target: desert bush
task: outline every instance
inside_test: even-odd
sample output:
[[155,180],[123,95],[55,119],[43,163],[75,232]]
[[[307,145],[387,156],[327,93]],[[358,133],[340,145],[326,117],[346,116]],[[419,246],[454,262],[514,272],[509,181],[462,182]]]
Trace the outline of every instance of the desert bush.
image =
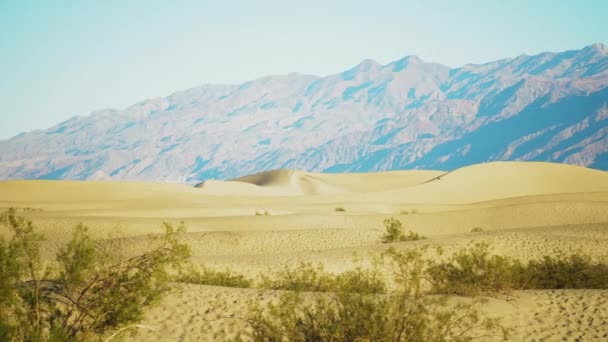
[[394,218],[389,218],[384,220],[385,232],[381,239],[382,243],[398,242],[409,241],[413,241],[425,239],[427,238],[412,231],[406,231],[403,227],[402,223],[398,220]]
[[332,280],[330,274],[324,271],[323,266],[319,264],[317,265],[302,262],[297,267],[293,268],[286,267],[273,274],[262,274],[260,277],[259,287],[267,289],[278,290],[300,291],[321,292],[330,291]]
[[468,295],[475,295],[487,292],[502,292],[516,289],[521,282],[523,265],[519,262],[512,258],[492,254],[488,244],[481,242],[456,252],[446,261],[437,262],[432,260],[427,261],[428,267],[425,272],[427,278],[431,284],[433,292],[445,294]]
[[[422,290],[424,260],[420,250],[400,253],[392,250],[388,253],[392,258],[396,283],[398,287],[390,293],[382,294],[386,288],[383,282],[381,288],[374,287],[382,282],[374,277],[379,275],[358,269],[341,278],[337,285],[327,286],[332,292],[303,293],[297,290],[282,293],[276,302],[263,305],[258,302],[252,302],[250,309],[251,314],[246,320],[252,329],[245,335],[255,341],[467,341],[490,336],[508,337],[509,331],[501,326],[497,319],[483,318],[477,309],[478,301],[474,300],[470,303],[451,303],[444,297],[426,295]],[[308,275],[292,276],[289,279],[325,279],[318,275],[320,268],[307,266],[299,269]],[[311,276],[313,269],[317,276]]]
[[180,273],[175,281],[179,282],[204,285],[222,286],[226,287],[247,288],[251,287],[252,283],[252,280],[242,275],[227,269],[223,271],[218,271],[204,267],[195,267],[193,266]]
[[532,260],[524,267],[522,276],[518,276],[519,287],[525,289],[608,289],[608,263],[593,262],[589,256],[578,254],[574,254],[567,257],[552,257],[546,256],[539,260]]
[[294,268],[287,267],[273,274],[265,274],[261,275],[259,285],[260,288],[276,290],[284,290],[300,292],[329,292],[374,293],[384,293],[386,289],[386,285],[380,272],[376,269],[364,269],[360,267],[338,274],[326,272],[321,264],[303,263]]
[[[337,275],[325,273],[321,265],[303,264],[298,268],[280,272],[275,280],[267,280],[273,289],[291,290],[280,294],[277,301],[263,305],[259,302],[252,302],[247,320],[250,326],[248,337],[256,341],[468,341],[493,337],[507,339],[511,330],[502,326],[499,320],[482,316],[478,308],[485,300],[475,296],[482,294],[490,295],[517,289],[602,288],[608,288],[608,265],[592,261],[589,257],[576,254],[566,258],[549,257],[524,263],[512,258],[493,254],[488,243],[473,244],[439,261],[427,257],[429,246],[405,250],[388,249],[383,255],[384,265],[393,277],[391,292],[376,268],[365,270],[357,269]],[[473,296],[468,302],[448,300],[449,295]]]
[[257,216],[270,216],[270,213],[267,211],[256,211],[255,214]]
[[512,290],[527,289],[608,289],[608,263],[593,262],[590,257],[580,254],[573,254],[569,256],[552,257],[546,256],[541,259],[523,263],[511,257],[492,254],[490,247],[487,243],[477,243],[455,253],[447,260],[439,262],[428,260],[425,272],[425,277],[431,283],[432,291],[436,293],[466,295],[477,295],[483,293],[507,292]]
[[472,234],[473,233],[482,232],[485,230],[483,228],[479,227],[475,227],[471,229]]
[[509,336],[508,330],[503,328],[497,319],[482,318],[475,304],[449,304],[445,298],[434,298],[430,297],[412,298],[398,294],[378,295],[343,293],[334,295],[326,294],[316,294],[310,299],[300,293],[289,292],[282,295],[276,304],[253,307],[251,316],[247,320],[251,327],[251,332],[247,333],[248,337],[255,341],[468,341],[495,336],[505,338]]
[[[44,210],[41,208],[27,207],[23,207],[18,209],[21,210],[24,212],[41,212]],[[17,210],[16,208],[15,210]]]
[[87,228],[81,225],[75,228],[71,241],[57,253],[55,260],[47,261],[41,257],[41,244],[44,240],[43,236],[35,232],[35,228],[31,221],[18,217],[13,209],[2,216],[0,222],[11,230],[12,238],[7,242],[0,239],[0,341],[75,341],[91,339],[124,328],[140,319],[146,307],[157,302],[170,286],[170,268],[179,268],[189,256],[188,246],[179,242],[179,237],[186,229],[182,226],[175,228],[168,224],[164,224],[165,232],[162,236],[150,236],[147,247],[143,253],[114,263],[107,263],[111,258],[103,253],[89,236]]
[[347,210],[343,207],[336,207],[334,210],[337,212],[344,212]]
[[387,286],[381,273],[376,268],[368,269],[364,269],[360,267],[354,268],[356,269],[346,271],[333,276],[332,288],[331,291],[341,293],[353,293],[372,294],[385,293],[387,290]]

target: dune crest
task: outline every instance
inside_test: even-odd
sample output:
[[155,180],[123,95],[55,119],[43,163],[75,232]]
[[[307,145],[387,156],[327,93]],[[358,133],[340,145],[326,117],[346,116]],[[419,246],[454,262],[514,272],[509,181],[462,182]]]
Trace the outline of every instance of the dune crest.
[[302,171],[294,170],[273,170],[242,177],[232,180],[233,182],[237,182],[251,184],[286,195],[324,195],[348,193],[351,192],[346,188],[331,184],[314,174]]
[[196,186],[206,194],[232,196],[294,196],[339,195],[367,193],[372,198],[383,199],[390,202],[406,202],[433,204],[463,204],[517,197],[571,193],[608,191],[608,172],[572,165],[541,162],[504,162],[500,161],[473,165],[457,169],[450,172],[419,170],[395,171],[372,173],[351,173],[331,174],[317,173],[294,170],[277,170],[267,171],[226,181],[208,180]]
[[427,182],[416,186],[388,191],[381,194],[382,197],[397,195],[409,198],[419,203],[425,203],[462,204],[518,197],[557,194],[561,194],[608,191],[608,172],[596,170],[578,166],[543,162],[504,162],[500,161],[473,165],[461,168],[439,176]]
[[203,190],[205,194],[218,195],[269,196],[299,196],[334,195],[373,192],[418,185],[444,174],[444,171],[411,170],[405,171],[391,171],[372,173],[335,173],[337,174],[308,172],[296,170],[283,169],[262,172],[226,181],[208,180],[195,186]]
[[294,170],[272,170],[251,175],[231,180],[224,181],[218,180],[207,180],[195,186],[202,190],[205,194],[212,195],[235,196],[233,195],[248,196],[300,196],[342,194],[351,192],[348,189],[335,185],[330,184],[310,173]]

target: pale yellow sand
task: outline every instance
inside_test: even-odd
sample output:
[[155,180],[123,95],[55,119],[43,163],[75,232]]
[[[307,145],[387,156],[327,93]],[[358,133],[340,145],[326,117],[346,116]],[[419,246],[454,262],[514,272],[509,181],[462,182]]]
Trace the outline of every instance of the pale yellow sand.
[[[48,237],[48,253],[68,239],[71,227],[80,222],[89,225],[96,237],[103,238],[117,226],[129,237],[125,243],[130,252],[137,252],[141,235],[160,231],[161,221],[184,221],[189,228],[188,240],[193,248],[195,261],[216,268],[228,267],[251,276],[286,264],[293,265],[303,261],[323,262],[330,271],[341,271],[351,267],[354,252],[365,261],[388,247],[378,241],[382,233],[382,220],[391,216],[399,218],[407,228],[427,236],[428,240],[391,244],[399,248],[410,248],[429,243],[443,245],[449,252],[478,240],[491,242],[497,253],[528,259],[546,255],[565,255],[581,250],[597,259],[608,260],[608,173],[574,166],[544,163],[499,162],[471,166],[448,173],[437,171],[403,171],[363,174],[324,174],[285,170],[267,172],[230,181],[207,181],[197,188],[163,183],[112,182],[24,181],[0,182],[0,207],[39,208],[43,211],[24,211],[23,215],[32,218]],[[494,299],[485,307],[489,314],[504,316],[505,323],[517,329],[516,340],[537,341],[569,340],[592,341],[608,341],[608,292],[588,290],[528,291],[515,294],[518,298],[511,303]],[[145,322],[159,329],[139,334],[135,339],[152,341],[209,340],[220,330],[235,331],[242,326],[230,326],[230,319],[212,321],[211,325],[205,324],[214,315],[243,314],[245,301],[253,295],[271,299],[276,293],[192,285],[184,285],[181,292],[172,294],[147,314]],[[209,311],[210,303],[220,297],[232,303],[225,312]],[[485,232],[471,233],[472,227],[481,227]],[[256,211],[262,213],[267,211],[271,216],[255,216]],[[344,207],[344,212],[335,211],[335,207]]]

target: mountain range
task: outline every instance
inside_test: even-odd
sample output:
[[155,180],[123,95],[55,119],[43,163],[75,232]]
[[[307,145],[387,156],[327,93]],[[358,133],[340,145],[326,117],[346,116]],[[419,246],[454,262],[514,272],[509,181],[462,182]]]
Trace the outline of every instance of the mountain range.
[[526,160],[560,162],[608,170],[608,48],[600,43],[577,50],[507,58],[483,64],[469,64],[455,68],[409,56],[385,65],[368,59],[346,71],[323,77],[295,73],[261,78],[239,85],[205,85],[141,102],[122,110],[106,109],[70,119],[48,129],[24,133],[0,142],[0,179],[130,179],[194,183],[207,179],[227,179],[272,169],[298,169],[327,172],[355,172],[403,169],[427,169],[450,170],[470,164],[501,160]]

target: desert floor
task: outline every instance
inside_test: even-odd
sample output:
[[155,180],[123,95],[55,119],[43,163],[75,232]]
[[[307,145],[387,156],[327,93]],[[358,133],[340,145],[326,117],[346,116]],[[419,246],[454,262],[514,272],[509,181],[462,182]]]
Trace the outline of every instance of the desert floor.
[[[140,240],[145,234],[161,232],[161,222],[185,222],[195,262],[220,270],[227,268],[251,276],[304,261],[320,262],[330,271],[339,272],[353,267],[353,254],[365,264],[388,247],[411,248],[430,243],[443,246],[448,252],[481,240],[490,242],[496,253],[527,260],[547,255],[562,256],[577,252],[608,261],[608,173],[574,166],[544,163],[497,162],[470,166],[447,173],[439,171],[401,171],[360,174],[323,174],[284,170],[267,172],[231,181],[207,181],[195,187],[162,183],[123,182],[11,181],[0,182],[0,208],[35,208],[19,212],[34,221],[47,238],[46,252],[50,253],[69,239],[71,229],[80,222],[88,225],[95,236],[100,239],[117,230],[128,237],[126,247],[134,252],[141,246]],[[515,328],[514,341],[608,341],[608,290],[547,290],[516,292],[508,303],[504,298],[491,298],[483,308],[487,314],[502,317],[505,325]],[[183,284],[147,313],[144,324],[154,327],[155,331],[143,331],[129,339],[145,341],[211,341],[219,339],[221,332],[234,333],[243,326],[234,317],[243,317],[248,299],[270,300],[278,294],[270,291]],[[380,243],[384,218],[396,217],[410,230],[428,236],[427,240],[386,244]],[[481,227],[483,232],[471,233],[473,227]]]

